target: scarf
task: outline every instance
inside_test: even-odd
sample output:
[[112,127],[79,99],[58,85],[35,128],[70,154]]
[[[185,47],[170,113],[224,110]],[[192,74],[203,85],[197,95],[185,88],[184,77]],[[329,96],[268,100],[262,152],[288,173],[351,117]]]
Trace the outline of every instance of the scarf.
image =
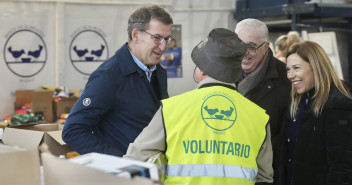
[[248,92],[249,92],[253,89],[259,85],[264,78],[268,67],[269,61],[269,56],[262,60],[265,60],[258,68],[257,70],[251,73],[247,76],[239,83],[238,88],[238,92],[244,96],[246,96]]

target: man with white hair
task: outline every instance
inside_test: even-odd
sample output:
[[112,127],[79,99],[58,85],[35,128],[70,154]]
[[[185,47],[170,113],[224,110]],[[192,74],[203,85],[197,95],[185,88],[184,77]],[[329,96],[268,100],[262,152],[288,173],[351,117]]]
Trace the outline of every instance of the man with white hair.
[[269,34],[267,26],[261,21],[256,19],[248,18],[237,23],[235,30],[239,38],[247,45],[247,51],[241,63],[242,68],[245,77],[238,83],[238,92],[264,109],[265,109],[270,118],[269,122],[271,131],[272,143],[274,154],[274,167],[275,169],[276,154],[277,141],[282,125],[286,110],[288,109],[290,102],[290,93],[291,85],[286,75],[286,64],[275,58],[269,46]]

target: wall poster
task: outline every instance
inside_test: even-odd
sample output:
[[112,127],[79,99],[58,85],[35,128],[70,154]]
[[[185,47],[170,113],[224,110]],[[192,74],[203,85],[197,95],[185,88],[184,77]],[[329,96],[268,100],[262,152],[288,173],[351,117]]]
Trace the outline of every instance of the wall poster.
[[182,78],[182,48],[181,25],[173,25],[171,34],[173,38],[173,39],[169,45],[167,50],[164,53],[162,57],[162,66],[166,69],[168,78]]

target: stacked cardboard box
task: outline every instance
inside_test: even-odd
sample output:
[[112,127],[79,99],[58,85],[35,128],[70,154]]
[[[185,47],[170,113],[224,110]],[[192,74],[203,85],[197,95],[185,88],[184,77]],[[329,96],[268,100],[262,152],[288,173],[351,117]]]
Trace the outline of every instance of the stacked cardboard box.
[[54,124],[29,124],[27,125],[23,125],[12,127],[7,127],[4,131],[2,138],[3,143],[9,145],[18,146],[29,149],[37,149],[41,144],[45,143],[49,147],[49,151],[56,156],[65,155],[72,150],[62,139],[61,135],[62,133],[62,125]]
[[78,97],[63,97],[62,99],[61,97],[59,101],[54,101],[54,110],[55,118],[54,116],[55,121],[60,118],[61,115],[65,113],[69,113],[72,108],[78,99]]
[[140,176],[142,177],[151,179],[155,181],[159,181],[158,169],[156,165],[151,163],[147,163],[135,160],[125,159],[120,157],[109,155],[97,153],[91,153],[85,154],[80,156],[69,159],[69,161],[88,167],[100,170],[106,173],[113,174],[121,177],[132,178],[136,176]]
[[0,184],[3,185],[67,185],[75,184],[80,185],[82,184],[87,185],[95,185],[99,184],[110,185],[122,184],[135,185],[152,185],[156,184],[152,180],[145,178],[135,177],[131,179],[120,177],[95,169],[77,164],[69,161],[65,159],[61,159],[49,153],[41,153],[42,166],[40,166],[40,161],[38,153],[38,150],[33,150],[10,146],[0,144]]
[[55,122],[59,118],[61,114],[65,113],[69,113],[75,103],[78,99],[78,94],[75,90],[71,90],[76,95],[73,97],[64,97],[59,101],[54,101],[53,96],[54,91],[48,90],[16,90],[16,99],[14,105],[15,111],[22,105],[30,103],[31,111],[36,114],[42,114],[46,122]]
[[41,181],[40,168],[39,155],[37,150],[29,150],[17,147],[9,146],[0,144],[0,185],[40,185]]
[[[69,160],[64,159],[60,159],[48,153],[41,153],[42,158],[44,173],[44,185],[65,185],[74,184],[81,185],[79,184],[90,185],[95,185],[99,184],[110,185],[119,185],[117,184],[126,185],[124,184],[133,185],[155,185],[154,181],[147,178],[135,177],[131,179],[130,178],[120,177],[102,170],[90,167],[75,163]],[[104,165],[111,166],[114,161],[110,161]],[[119,163],[115,163],[116,166],[119,166]]]

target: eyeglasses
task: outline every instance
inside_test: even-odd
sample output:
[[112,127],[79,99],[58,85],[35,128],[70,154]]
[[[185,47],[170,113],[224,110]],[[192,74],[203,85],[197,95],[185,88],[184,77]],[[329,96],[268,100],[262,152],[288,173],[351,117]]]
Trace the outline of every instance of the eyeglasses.
[[167,38],[162,37],[159,35],[154,35],[150,33],[146,32],[148,31],[142,31],[148,34],[154,39],[154,43],[158,45],[162,44],[162,42],[163,44],[165,40],[167,45],[171,44],[171,42],[173,38],[172,36],[166,37]]
[[261,47],[262,45],[266,43],[267,42],[263,42],[263,43],[256,47],[256,46],[251,45],[247,44],[246,47],[248,52],[251,53],[256,53],[257,49]]

